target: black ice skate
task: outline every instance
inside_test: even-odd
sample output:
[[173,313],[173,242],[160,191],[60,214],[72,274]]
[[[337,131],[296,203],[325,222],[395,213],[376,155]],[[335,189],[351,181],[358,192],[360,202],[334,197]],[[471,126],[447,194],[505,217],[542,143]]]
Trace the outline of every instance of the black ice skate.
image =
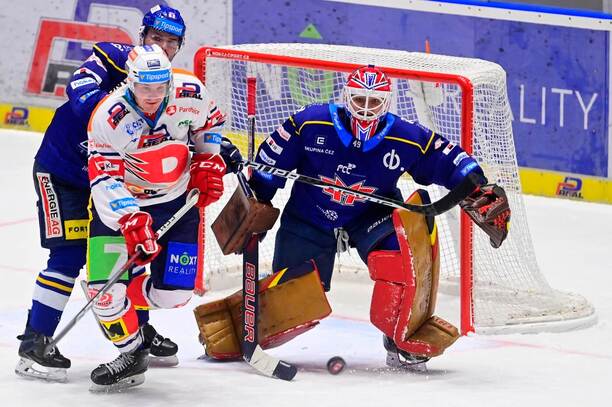
[[178,349],[178,345],[168,338],[164,338],[162,335],[158,334],[154,327],[148,323],[147,323],[141,328],[144,340],[143,346],[150,349],[150,360],[149,365],[152,367],[169,367],[178,365],[178,360],[177,356]]
[[383,344],[387,352],[386,364],[390,367],[395,368],[403,369],[414,372],[427,372],[426,362],[431,358],[415,355],[397,348],[396,344],[394,342],[390,337],[383,335]]
[[40,379],[50,381],[63,382],[67,381],[67,370],[71,365],[71,361],[63,356],[55,346],[45,353],[47,344],[53,339],[42,334],[34,332],[28,326],[24,334],[17,337],[21,342],[18,352],[20,359],[15,369],[15,373],[24,377]]
[[91,376],[92,384],[89,391],[96,392],[112,392],[119,391],[142,384],[145,378],[144,374],[148,368],[149,353],[148,349],[142,348],[129,352],[120,354],[116,359],[111,362],[100,365],[92,371]]

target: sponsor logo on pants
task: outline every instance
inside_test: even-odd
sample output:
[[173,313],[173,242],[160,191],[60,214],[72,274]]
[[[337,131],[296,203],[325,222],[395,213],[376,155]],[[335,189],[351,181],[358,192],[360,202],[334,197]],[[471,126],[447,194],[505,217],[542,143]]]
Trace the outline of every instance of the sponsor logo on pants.
[[53,186],[51,179],[50,174],[46,173],[36,173],[37,178],[41,195],[41,203],[44,215],[45,229],[45,235],[47,239],[61,237],[63,236],[63,230],[58,198]]

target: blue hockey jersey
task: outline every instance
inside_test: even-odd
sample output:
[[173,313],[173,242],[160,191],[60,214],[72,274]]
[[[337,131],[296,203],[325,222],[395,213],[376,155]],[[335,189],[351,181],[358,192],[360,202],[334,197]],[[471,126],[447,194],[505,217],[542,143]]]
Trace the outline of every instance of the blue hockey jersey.
[[89,181],[87,171],[87,126],[91,113],[100,100],[121,83],[126,77],[125,63],[129,52],[133,47],[132,45],[104,42],[94,44],[92,54],[75,72],[66,88],[66,92],[69,99],[57,109],[49,126],[46,131],[40,147],[35,157],[36,161],[49,172],[72,185],[83,188],[89,188]]
[[[474,159],[458,146],[451,143],[445,138],[417,123],[408,121],[389,112],[380,124],[375,136],[364,142],[355,139],[350,132],[349,120],[343,107],[333,104],[313,104],[291,116],[260,145],[256,158],[258,162],[284,169],[359,191],[399,199],[403,199],[396,185],[402,174],[408,173],[421,185],[438,184],[450,189],[457,185],[473,170],[483,175],[482,170]],[[369,202],[348,193],[295,182],[285,209],[294,215],[327,229],[345,226],[353,221],[358,221],[359,216],[369,209],[380,204]],[[260,200],[270,200],[278,188],[284,187],[285,179],[255,170],[250,183]]]

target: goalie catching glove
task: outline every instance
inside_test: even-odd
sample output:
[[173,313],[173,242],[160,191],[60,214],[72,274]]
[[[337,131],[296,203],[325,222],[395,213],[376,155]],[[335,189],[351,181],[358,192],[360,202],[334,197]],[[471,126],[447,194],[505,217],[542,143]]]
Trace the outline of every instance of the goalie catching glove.
[[503,188],[495,184],[487,184],[479,187],[460,203],[461,207],[467,214],[490,238],[490,243],[494,248],[498,248],[506,238],[508,233],[511,212],[506,194]]

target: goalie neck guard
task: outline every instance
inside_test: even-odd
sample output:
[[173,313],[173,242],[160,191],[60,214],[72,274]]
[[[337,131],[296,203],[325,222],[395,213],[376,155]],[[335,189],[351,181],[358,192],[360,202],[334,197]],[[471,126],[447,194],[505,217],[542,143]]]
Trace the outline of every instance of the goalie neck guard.
[[364,141],[369,140],[376,132],[379,123],[382,117],[386,115],[389,109],[391,100],[391,83],[386,74],[372,65],[359,68],[350,74],[344,87],[343,94],[344,101],[347,112],[350,117],[352,134],[359,140]]

